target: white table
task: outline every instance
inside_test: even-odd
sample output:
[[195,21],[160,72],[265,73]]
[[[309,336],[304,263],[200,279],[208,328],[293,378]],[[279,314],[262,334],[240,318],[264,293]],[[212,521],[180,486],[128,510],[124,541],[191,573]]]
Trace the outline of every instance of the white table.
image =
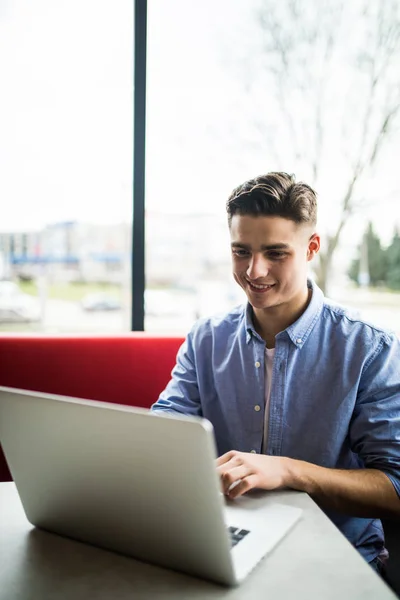
[[272,493],[269,501],[277,501],[302,508],[304,512],[302,519],[273,552],[260,563],[244,583],[238,588],[225,588],[212,583],[154,566],[36,529],[27,521],[14,483],[0,483],[0,600],[7,600],[158,600],[218,599],[241,600],[295,599],[303,600],[395,600],[396,596],[367,564],[318,507],[305,493],[286,491]]

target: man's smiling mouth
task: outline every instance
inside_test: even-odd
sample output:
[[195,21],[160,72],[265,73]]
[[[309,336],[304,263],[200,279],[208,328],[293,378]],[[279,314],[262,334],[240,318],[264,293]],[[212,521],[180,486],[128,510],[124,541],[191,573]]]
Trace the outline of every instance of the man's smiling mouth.
[[265,292],[275,286],[275,284],[257,284],[253,283],[248,280],[246,280],[247,283],[250,288],[251,289],[257,292]]

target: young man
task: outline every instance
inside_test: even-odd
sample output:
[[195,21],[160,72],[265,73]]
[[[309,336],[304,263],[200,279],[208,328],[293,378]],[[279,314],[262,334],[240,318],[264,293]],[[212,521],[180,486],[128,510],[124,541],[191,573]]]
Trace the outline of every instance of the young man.
[[320,238],[316,231],[316,194],[310,187],[285,173],[270,173],[246,182],[234,190],[227,203],[234,278],[247,294],[248,305],[236,308],[224,316],[202,319],[195,324],[179,352],[171,381],[151,409],[206,417],[213,424],[219,456],[217,466],[224,492],[234,498],[254,488],[272,489],[288,487],[309,493],[372,566],[379,570],[386,554],[380,518],[400,515],[400,343],[395,336],[352,316],[348,311],[327,301],[318,287],[307,278],[307,266],[320,249]]

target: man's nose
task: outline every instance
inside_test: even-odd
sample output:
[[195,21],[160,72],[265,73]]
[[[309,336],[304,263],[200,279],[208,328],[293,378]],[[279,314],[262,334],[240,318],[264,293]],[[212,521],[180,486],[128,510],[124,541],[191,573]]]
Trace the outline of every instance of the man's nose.
[[246,273],[249,279],[254,280],[266,277],[269,271],[269,264],[267,260],[262,256],[253,255],[250,260],[248,268]]

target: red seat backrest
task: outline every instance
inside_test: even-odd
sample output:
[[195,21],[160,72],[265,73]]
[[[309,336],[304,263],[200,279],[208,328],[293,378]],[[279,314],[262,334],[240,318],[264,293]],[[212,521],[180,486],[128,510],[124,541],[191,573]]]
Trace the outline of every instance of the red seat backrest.
[[[169,337],[137,332],[123,335],[67,335],[63,336],[37,335],[0,335],[0,385],[88,399],[98,400],[148,408],[155,402],[169,380],[179,347],[183,341],[182,336]],[[10,480],[10,476],[0,448],[0,481]]]

